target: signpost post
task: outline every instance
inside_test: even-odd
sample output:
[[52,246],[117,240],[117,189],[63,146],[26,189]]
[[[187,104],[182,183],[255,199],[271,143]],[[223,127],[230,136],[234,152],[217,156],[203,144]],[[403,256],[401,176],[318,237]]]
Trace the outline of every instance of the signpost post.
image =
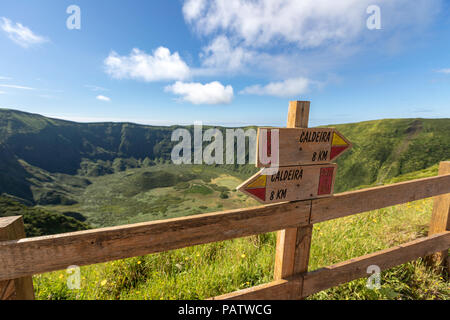
[[[337,165],[330,163],[352,147],[351,143],[334,128],[308,128],[310,101],[291,101],[288,114],[287,128],[259,128],[258,133],[257,160],[256,165],[263,169],[238,187],[237,189],[262,203],[272,203],[305,200],[332,196]],[[292,275],[307,272],[312,232],[312,225],[278,231],[274,276],[275,280],[284,279]],[[273,156],[274,151],[278,153],[276,167],[269,161],[263,161],[261,155]],[[278,136],[277,150],[272,150],[272,132]]]

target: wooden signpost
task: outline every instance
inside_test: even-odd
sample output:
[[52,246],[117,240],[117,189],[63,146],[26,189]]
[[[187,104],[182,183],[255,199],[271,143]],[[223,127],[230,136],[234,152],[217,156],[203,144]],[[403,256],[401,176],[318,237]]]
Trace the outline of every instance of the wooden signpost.
[[[276,132],[279,137],[279,166],[287,166],[330,163],[352,147],[352,144],[341,134],[336,129],[328,128],[278,128]],[[266,164],[261,161],[261,152],[267,151],[271,153],[271,139],[273,128],[258,128],[257,163],[257,167],[270,167],[272,164]],[[262,135],[268,138],[264,139],[267,144],[266,150],[262,150]]]
[[[352,147],[351,143],[335,129],[317,128],[308,129],[310,102],[306,101],[291,101],[288,114],[287,128],[260,128],[258,132],[257,167],[264,168],[258,173],[238,187],[240,191],[263,203],[271,203],[304,200],[332,196],[337,168],[337,165],[330,163],[344,152]],[[286,279],[296,274],[307,272],[308,268],[313,224],[295,228],[291,228],[278,231],[274,272],[274,280]],[[271,163],[264,163],[260,157],[266,152],[267,158],[271,158],[274,152],[272,144],[272,133],[277,134],[279,138],[278,149],[278,170],[274,169]],[[296,290],[302,291],[303,280]]]
[[[309,102],[291,102],[288,118],[288,128],[258,128],[256,166],[263,169],[243,183],[236,189],[265,204],[313,199],[332,196],[334,189],[334,182],[338,165],[330,163],[351,148],[353,144],[334,128],[307,128],[309,112]],[[266,155],[269,161],[275,152],[278,152],[278,162],[275,167],[270,161],[264,162],[261,155]],[[278,145],[272,145],[274,134],[278,136]],[[300,104],[304,107],[299,108]]]

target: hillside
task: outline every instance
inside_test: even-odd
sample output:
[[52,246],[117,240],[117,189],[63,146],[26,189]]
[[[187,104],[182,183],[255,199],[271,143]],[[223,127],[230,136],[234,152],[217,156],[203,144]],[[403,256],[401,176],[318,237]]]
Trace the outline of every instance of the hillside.
[[88,225],[76,219],[77,218],[83,220],[82,216],[75,216],[76,218],[69,216],[70,212],[66,215],[42,209],[43,208],[33,208],[19,202],[12,198],[8,197],[0,196],[0,217],[17,216],[22,215],[24,220],[25,232],[27,237],[31,237],[43,235],[47,235],[63,233],[89,229]]
[[[257,205],[255,201],[235,191],[235,187],[258,169],[250,165],[238,166],[174,165],[169,162],[172,143],[169,138],[174,127],[158,127],[112,123],[84,124],[57,120],[12,110],[0,110],[0,194],[7,194],[0,197],[0,216],[23,215],[27,236],[34,236],[161,219]],[[82,286],[80,290],[69,290],[66,285],[67,274],[63,271],[33,276],[37,299],[201,299],[268,282],[273,278],[275,234],[270,233],[251,237],[193,247],[157,254],[82,267]],[[437,175],[438,161],[450,159],[450,119],[390,119],[334,126],[353,142],[354,148],[338,160],[339,166],[335,192]],[[426,199],[413,203],[382,209],[315,225],[311,257],[311,270],[418,238],[426,235],[432,208],[432,199]],[[308,299],[449,299],[448,281],[418,260],[383,272],[383,289],[377,291],[367,290],[364,278],[318,293]]]
[[[18,198],[30,205],[38,205],[59,213],[70,212],[83,215],[92,226],[106,226],[160,219],[257,204],[233,191],[235,187],[257,170],[253,165],[223,165],[219,166],[197,165],[176,166],[170,163],[170,154],[174,143],[170,141],[172,131],[177,127],[158,127],[124,123],[79,123],[52,119],[39,115],[12,110],[0,109],[0,194],[7,194]],[[355,146],[338,160],[339,167],[336,182],[335,192],[390,182],[397,177],[428,168],[443,160],[450,159],[450,119],[388,119],[349,124],[335,125]],[[219,128],[223,132],[227,128]]]

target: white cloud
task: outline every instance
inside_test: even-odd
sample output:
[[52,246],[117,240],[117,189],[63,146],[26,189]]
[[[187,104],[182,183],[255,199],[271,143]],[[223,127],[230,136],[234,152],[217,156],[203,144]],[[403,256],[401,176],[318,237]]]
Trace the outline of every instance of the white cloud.
[[[295,74],[310,77],[323,76],[355,56],[376,51],[381,54],[390,55],[406,50],[411,50],[424,39],[421,35],[437,18],[443,7],[443,0],[416,0],[412,6],[409,0],[302,0],[184,0],[183,13],[185,20],[197,34],[208,41],[200,55],[202,68],[193,70],[193,74],[198,75],[215,76],[227,73],[236,73],[273,78],[288,78]],[[368,30],[366,22],[370,15],[366,11],[370,4],[380,5],[382,30]]]
[[36,90],[35,88],[23,86],[17,85],[1,84],[0,83],[0,87],[7,88],[15,89],[26,90]]
[[35,45],[47,42],[49,41],[46,38],[35,34],[28,28],[19,23],[14,24],[8,19],[3,16],[0,20],[0,28],[7,34],[10,39],[19,45],[25,48]]
[[[248,47],[273,47],[281,43],[295,44],[301,48],[313,48],[321,46],[350,42],[358,38],[366,29],[366,21],[369,16],[366,12],[368,6],[374,4],[372,0],[268,0],[249,1],[245,0],[185,0],[183,8],[183,13],[186,21],[191,24],[198,33],[203,35],[224,34],[241,41]],[[382,9],[382,25],[389,27],[390,31],[400,26],[426,23],[440,5],[442,0],[417,0],[412,6],[409,0],[380,0],[376,2]]]
[[142,80],[147,82],[167,80],[182,80],[187,78],[190,74],[190,70],[186,63],[182,60],[177,52],[171,54],[169,49],[163,47],[159,47],[150,55],[138,49],[134,48],[131,52],[129,56],[119,56],[116,52],[111,52],[104,62],[106,72],[114,78],[121,79],[129,79]]
[[435,71],[439,73],[450,74],[450,68],[445,68],[447,69],[442,69]]
[[268,84],[263,86],[259,85],[255,85],[244,88],[240,93],[243,94],[266,95],[281,97],[290,97],[306,93],[312,85],[318,85],[318,82],[302,77],[293,78],[278,82],[272,82]]
[[250,61],[255,58],[255,53],[242,47],[233,47],[228,38],[222,35],[215,38],[211,44],[203,49],[203,51],[200,56],[203,60],[202,63],[204,67],[230,71],[235,71],[240,70]]
[[101,101],[110,102],[111,100],[111,98],[101,95],[98,95],[96,98],[96,99]]
[[4,91],[0,91],[0,94],[6,94],[6,92]]
[[180,96],[182,100],[196,104],[227,104],[231,103],[234,95],[232,85],[223,86],[220,82],[216,81],[209,83],[205,84],[197,83],[187,83],[178,81],[174,84],[166,87],[165,91],[173,93]]
[[191,0],[189,1],[185,1],[185,3],[183,6],[183,13],[186,20],[190,22],[191,21],[199,16],[200,14],[204,9],[206,4],[206,0]]
[[0,76],[0,80],[11,80],[11,78],[9,77]]

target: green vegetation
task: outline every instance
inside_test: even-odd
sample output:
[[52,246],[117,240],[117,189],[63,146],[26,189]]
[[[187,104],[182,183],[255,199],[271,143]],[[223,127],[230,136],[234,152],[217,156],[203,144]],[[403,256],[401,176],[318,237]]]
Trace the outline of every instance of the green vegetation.
[[[42,116],[13,110],[0,109],[0,194],[5,193],[20,197],[36,204],[69,204],[76,200],[71,195],[80,191],[75,187],[65,183],[67,176],[89,179],[119,173],[131,169],[145,169],[169,163],[172,147],[177,143],[171,141],[171,133],[176,127],[158,127],[124,123],[98,123],[84,124],[47,118]],[[384,183],[397,176],[425,169],[439,162],[450,158],[450,119],[387,119],[334,126],[346,136],[354,144],[354,148],[338,159],[339,168],[335,189],[339,192],[365,185]],[[253,165],[223,165],[209,167],[220,168],[242,179],[258,171]],[[186,126],[187,130],[193,130],[193,126]],[[143,188],[149,187],[143,180]],[[218,128],[224,133],[226,128]],[[247,157],[249,151],[246,147]]]
[[71,217],[39,208],[33,208],[27,206],[7,197],[0,197],[0,217],[15,216],[22,215],[24,220],[25,230],[27,237],[56,234],[75,231],[88,229],[89,226]]
[[[275,249],[275,234],[271,233],[246,238],[204,245],[90,266],[81,267],[81,290],[69,290],[66,285],[68,275],[63,271],[34,276],[34,281],[37,298],[44,299],[202,299],[272,281]],[[311,270],[386,248],[426,235],[427,227],[431,214],[432,200],[422,200],[413,203],[379,210],[318,224],[314,228],[310,266]],[[382,272],[381,279],[382,288],[378,290],[370,290],[365,287],[366,279],[357,280],[319,293],[308,299],[450,299],[450,289],[447,281],[439,271],[428,268],[419,260]]]
[[[252,165],[176,166],[169,163],[173,144],[170,140],[173,127],[155,127],[124,123],[104,123],[86,124],[57,120],[17,111],[0,109],[0,216],[23,215],[27,236],[34,236],[177,217],[257,205],[254,200],[235,191],[236,186],[258,170]],[[81,268],[82,290],[68,290],[65,282],[68,275],[63,271],[34,276],[37,297],[43,299],[201,299],[271,281],[273,276],[275,233],[261,235],[95,265]],[[354,144],[354,148],[337,160],[339,166],[335,192],[409,180],[436,175],[439,161],[450,159],[450,119],[393,119],[334,126]],[[432,200],[422,200],[415,203],[383,209],[315,225],[311,257],[311,270],[395,245],[425,235],[431,214]],[[368,290],[363,279],[315,294],[311,299],[450,299],[448,280],[437,271],[426,267],[420,260],[382,272],[382,290]]]
[[387,119],[334,126],[354,144],[353,148],[337,160],[339,167],[336,179],[335,191],[340,192],[360,186],[365,185],[382,184],[397,176],[425,169],[442,161],[450,158],[450,119]]

